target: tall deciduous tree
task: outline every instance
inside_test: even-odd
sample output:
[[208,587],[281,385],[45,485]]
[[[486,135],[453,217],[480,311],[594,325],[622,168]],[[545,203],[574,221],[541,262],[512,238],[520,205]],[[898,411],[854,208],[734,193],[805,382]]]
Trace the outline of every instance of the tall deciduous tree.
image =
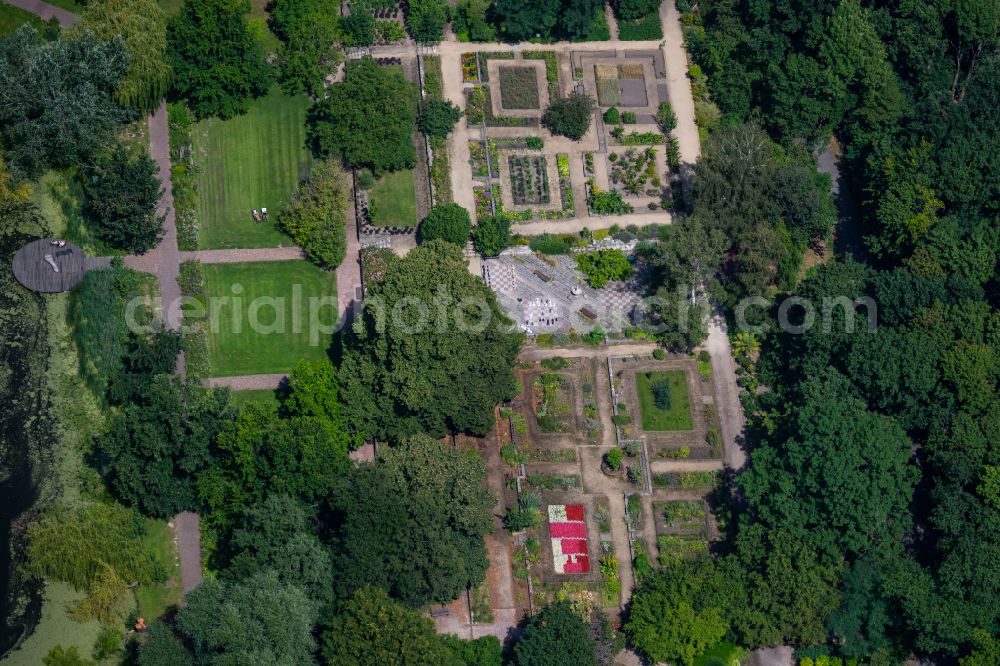
[[494,293],[480,280],[469,274],[461,249],[440,240],[418,247],[402,259],[390,263],[382,280],[370,286],[362,315],[347,338],[340,373],[345,414],[352,429],[366,436],[391,437],[424,431],[436,436],[449,432],[485,433],[493,426],[495,404],[514,395],[513,365],[522,337],[508,330],[509,321],[497,305]]
[[736,555],[722,562],[723,576],[727,577],[728,614],[733,632],[743,646],[754,647],[784,644],[811,645],[823,640],[825,635],[824,621],[839,604],[837,582],[843,565],[838,560],[830,563],[820,561],[814,548],[781,530],[756,524],[741,527],[737,542]]
[[540,0],[536,2],[524,2],[520,0],[496,0],[494,7],[496,13],[500,19],[500,29],[503,34],[515,41],[527,40],[538,35],[548,35],[556,24],[558,19],[560,8],[560,0]]
[[625,630],[632,644],[654,662],[682,663],[690,666],[701,653],[722,639],[728,628],[728,622],[721,610],[726,607],[725,582],[711,559],[698,558],[690,561],[681,560],[645,579],[634,595]]
[[370,57],[348,63],[343,82],[331,86],[326,98],[317,101],[310,111],[310,128],[309,135],[315,151],[321,154],[338,156],[354,168],[366,167],[378,173],[413,167],[416,153],[411,139],[415,121],[417,96],[415,86],[405,80],[399,72],[381,67]]
[[180,13],[172,18],[168,25],[168,49],[175,74],[174,89],[179,96],[186,98],[191,109],[200,118],[211,116],[227,118],[246,112],[252,99],[266,94],[273,80],[273,71],[266,61],[263,47],[245,19],[251,8],[248,0],[191,0],[184,3]]
[[462,666],[463,662],[456,657],[436,632],[430,619],[393,601],[382,589],[363,586],[342,604],[322,635],[321,653],[327,666]]
[[128,58],[123,41],[118,38],[103,42],[91,33],[45,43],[33,27],[25,25],[16,32],[0,39],[0,90],[4,90],[4,99],[0,106],[0,128],[11,167],[31,177],[50,167],[63,167],[79,164],[109,144],[118,125],[126,116],[113,97],[128,69]]
[[152,583],[163,572],[145,549],[143,542],[144,527],[141,517],[134,511],[117,504],[89,504],[70,507],[55,506],[28,527],[26,534],[28,570],[36,576],[65,582],[87,594],[71,608],[72,615],[81,620],[95,618],[108,626],[120,621],[126,607],[123,603],[130,595],[129,586],[137,582]]
[[406,605],[416,609],[429,602],[448,603],[468,587],[482,582],[487,565],[483,535],[492,530],[492,509],[495,499],[485,487],[485,466],[479,454],[455,450],[422,434],[386,450],[375,463],[356,467],[336,485],[330,501],[335,514],[334,561],[338,591],[343,598],[368,584],[376,585]]
[[100,237],[113,246],[137,254],[143,254],[158,245],[164,233],[163,226],[165,215],[157,215],[157,207],[163,191],[159,182],[157,165],[145,151],[133,158],[124,147],[118,146],[114,151],[98,160],[87,186],[87,211],[98,221]]
[[272,28],[283,44],[278,54],[281,64],[279,77],[283,88],[290,93],[306,93],[316,96],[322,95],[325,79],[334,69],[340,59],[337,42],[340,36],[339,3],[335,0],[276,0],[270,10]]
[[587,625],[568,601],[558,601],[547,606],[528,621],[523,632],[514,649],[514,665],[519,666],[596,666],[596,643]]
[[[315,645],[312,635],[318,607],[309,600],[302,588],[292,585],[283,585],[274,573],[264,573],[247,580],[227,584],[214,579],[207,579],[186,595],[176,618],[175,627],[191,647],[195,663],[232,664],[269,663],[293,666],[313,666]],[[176,659],[176,644],[165,637],[159,637],[153,645],[157,650]],[[159,666],[165,663],[143,658],[147,646],[142,645],[139,655],[140,663]],[[185,663],[182,659],[174,663]]]
[[124,105],[130,106],[142,111],[150,111],[157,107],[168,91],[173,75],[167,52],[167,17],[154,0],[107,0],[103,2],[88,3],[81,19],[73,28],[74,35],[91,30],[98,38],[109,40],[116,36],[121,36],[128,55],[128,72],[117,88],[116,97]]
[[617,0],[617,14],[619,18],[626,20],[633,20],[641,18],[657,10],[660,3],[656,0]]
[[348,187],[345,176],[336,160],[328,159],[318,162],[312,169],[309,179],[300,184],[299,189],[287,208],[279,216],[279,224],[306,253],[310,260],[323,268],[334,269],[345,259],[347,238],[345,229],[348,203]]
[[449,19],[450,12],[447,0],[409,0],[406,4],[406,25],[412,37],[417,41],[423,43],[432,43],[441,41],[445,27]]
[[195,476],[212,462],[212,441],[231,415],[227,390],[206,390],[194,379],[185,381],[166,375],[151,377],[144,394],[112,417],[105,433],[100,437],[94,456],[95,462],[116,495],[128,504],[138,507],[145,514],[156,517],[170,517],[183,510],[197,508],[199,504],[195,488]]
[[917,474],[910,462],[910,440],[900,426],[880,415],[867,411],[863,402],[852,396],[848,383],[841,377],[810,380],[804,389],[804,402],[787,422],[788,435],[771,444],[764,444],[753,452],[752,464],[740,478],[740,483],[756,515],[767,524],[782,529],[811,544],[820,552],[836,558],[842,553],[859,553],[880,539],[898,537],[907,526],[906,509],[911,499]]
[[262,502],[249,508],[240,528],[234,530],[230,545],[235,554],[225,572],[226,576],[233,579],[247,579],[267,570],[274,571],[280,584],[301,586],[311,599],[320,604],[330,603],[333,575],[330,552],[310,530],[305,512],[296,500],[288,496],[270,495]]
[[200,498],[210,510],[209,520],[218,525],[230,525],[240,515],[272,493],[287,494],[303,502],[313,502],[325,495],[347,466],[347,435],[341,431],[331,436],[328,424],[311,417],[281,418],[264,403],[248,403],[234,422],[228,423],[218,435],[212,464],[198,475],[197,485]]

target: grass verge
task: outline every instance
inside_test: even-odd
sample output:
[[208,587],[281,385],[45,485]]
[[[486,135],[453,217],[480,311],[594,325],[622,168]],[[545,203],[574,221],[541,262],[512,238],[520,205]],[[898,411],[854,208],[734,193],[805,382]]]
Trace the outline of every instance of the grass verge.
[[369,202],[372,213],[373,226],[380,227],[413,227],[417,225],[416,193],[415,188],[415,171],[410,169],[383,174],[369,193]]
[[[659,431],[690,430],[693,426],[686,380],[684,372],[676,370],[661,372],[640,372],[636,374],[636,388],[640,403],[643,430],[652,432]],[[653,384],[665,379],[670,383],[671,405],[666,411],[656,405],[652,389]]]

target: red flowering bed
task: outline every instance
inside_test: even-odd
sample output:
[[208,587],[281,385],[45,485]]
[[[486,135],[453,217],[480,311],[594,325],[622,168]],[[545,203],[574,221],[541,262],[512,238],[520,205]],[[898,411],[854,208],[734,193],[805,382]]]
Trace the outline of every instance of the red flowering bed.
[[552,505],[548,506],[550,536],[553,555],[554,568],[557,573],[590,573],[590,564],[584,508],[580,503],[573,505]]

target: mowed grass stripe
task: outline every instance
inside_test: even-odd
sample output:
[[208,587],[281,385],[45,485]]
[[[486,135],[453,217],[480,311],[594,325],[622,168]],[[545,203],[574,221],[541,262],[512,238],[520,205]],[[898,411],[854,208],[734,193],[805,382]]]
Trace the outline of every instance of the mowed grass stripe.
[[[220,376],[288,372],[300,358],[325,359],[332,335],[318,329],[310,335],[310,297],[327,298],[330,304],[314,311],[318,322],[327,327],[337,321],[336,286],[334,274],[320,270],[306,261],[290,261],[203,265],[209,320],[209,345],[213,375]],[[277,308],[262,301],[256,316],[257,327],[251,325],[250,308],[256,299],[274,299],[279,304]],[[293,320],[294,285],[301,285],[301,307],[297,322]],[[277,315],[281,317],[283,331],[267,331],[266,327],[276,322]],[[234,303],[233,285],[239,285],[239,308]],[[212,320],[213,306],[217,316]]]
[[[202,167],[200,182],[202,224],[201,245],[204,249],[223,248],[288,246],[292,241],[276,228],[276,218],[296,189],[303,175],[308,173],[311,158],[305,147],[305,119],[309,101],[305,96],[288,97],[275,88],[269,95],[254,102],[247,114],[227,120],[209,119],[200,122],[195,133],[196,148]],[[255,224],[250,211],[268,207],[270,220],[267,224]]]

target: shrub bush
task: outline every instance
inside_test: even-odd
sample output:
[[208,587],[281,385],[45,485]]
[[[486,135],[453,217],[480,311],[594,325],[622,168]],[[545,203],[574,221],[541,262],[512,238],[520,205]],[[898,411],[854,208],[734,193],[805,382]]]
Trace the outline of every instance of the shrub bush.
[[662,132],[668,133],[674,130],[677,124],[677,120],[672,108],[671,102],[662,102],[659,106],[655,117],[656,121]]
[[570,364],[568,360],[560,356],[544,359],[541,362],[541,366],[549,370],[560,370],[566,368]]
[[445,240],[460,246],[464,247],[468,240],[471,228],[471,222],[467,209],[457,204],[452,203],[434,207],[421,224],[419,230],[421,243],[436,240]]
[[662,410],[669,410],[672,405],[672,398],[669,380],[664,379],[656,382],[650,387],[653,394],[655,405]]
[[616,447],[612,449],[605,454],[605,461],[608,467],[612,470],[616,470],[620,469],[623,460],[624,454],[621,449]]
[[620,119],[620,114],[619,110],[615,107],[610,107],[604,112],[603,116],[604,122],[608,124],[615,125],[619,123]]
[[653,352],[653,358],[656,360],[664,360],[666,353],[664,349],[660,348],[656,348]]
[[309,179],[302,183],[286,210],[279,216],[279,224],[305,252],[309,259],[323,268],[332,269],[340,265],[346,255],[346,237],[345,224],[348,202],[347,185],[337,159],[331,158],[315,164]]
[[442,100],[431,100],[422,104],[417,120],[417,125],[421,132],[430,137],[446,138],[462,115],[461,110],[450,101]]
[[554,133],[577,141],[583,138],[590,126],[591,116],[595,107],[595,101],[587,95],[574,92],[568,96],[554,100],[545,112],[542,119],[543,124]]
[[561,236],[554,236],[550,234],[543,234],[531,239],[529,246],[533,251],[548,255],[564,255],[569,253],[572,246],[568,240]]

